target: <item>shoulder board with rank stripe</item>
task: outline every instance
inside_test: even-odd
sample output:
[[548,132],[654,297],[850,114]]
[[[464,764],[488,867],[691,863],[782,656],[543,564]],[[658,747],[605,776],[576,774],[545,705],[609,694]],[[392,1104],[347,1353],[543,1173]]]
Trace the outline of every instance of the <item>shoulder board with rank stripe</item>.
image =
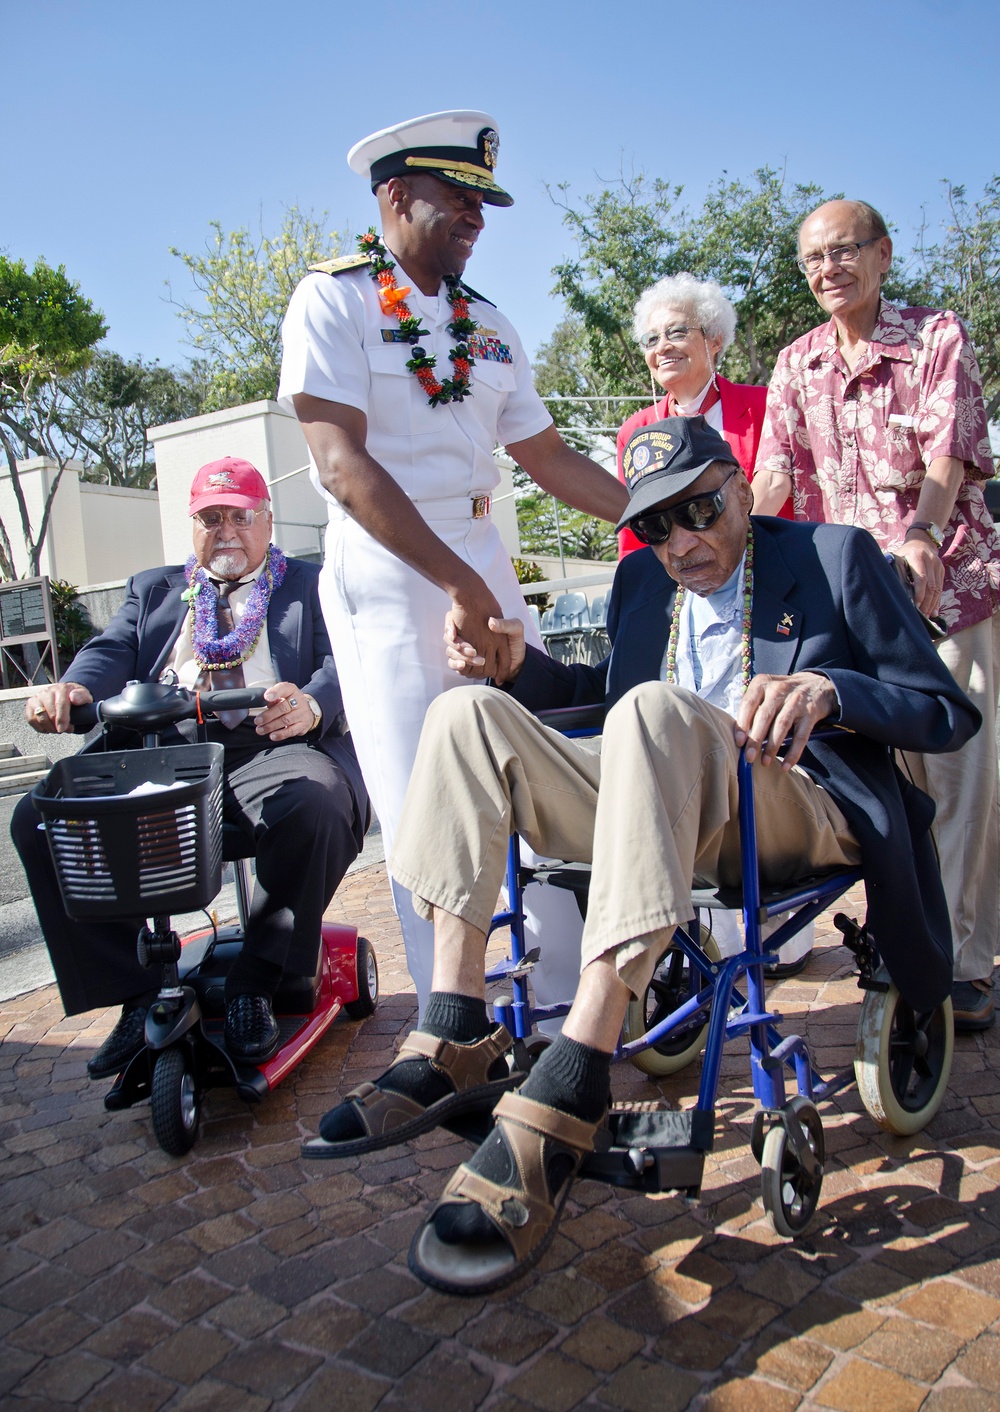
[[461,285],[465,292],[476,301],[489,305],[489,307],[496,307],[492,302],[476,291],[462,280]]
[[333,275],[370,265],[370,260],[368,254],[356,253],[345,256],[313,264],[308,267],[311,272],[327,273]]

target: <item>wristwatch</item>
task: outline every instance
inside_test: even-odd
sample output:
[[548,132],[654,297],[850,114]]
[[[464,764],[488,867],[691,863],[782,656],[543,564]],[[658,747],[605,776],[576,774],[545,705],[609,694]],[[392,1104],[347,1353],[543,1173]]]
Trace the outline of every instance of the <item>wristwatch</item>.
[[907,530],[907,535],[914,530],[923,531],[939,551],[943,547],[944,533],[942,528],[930,521],[913,520]]
[[323,716],[322,709],[313,697],[307,693],[303,693],[303,698],[305,702],[309,707],[314,717],[314,723],[310,730],[315,730],[320,726]]

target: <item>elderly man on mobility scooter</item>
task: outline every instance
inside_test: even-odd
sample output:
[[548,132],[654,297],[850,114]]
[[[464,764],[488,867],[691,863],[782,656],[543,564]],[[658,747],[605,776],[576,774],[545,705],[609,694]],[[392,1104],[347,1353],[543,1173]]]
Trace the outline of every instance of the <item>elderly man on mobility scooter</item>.
[[[934,1008],[948,993],[952,973],[948,915],[928,831],[933,805],[897,773],[891,747],[954,750],[980,727],[980,717],[935,655],[922,623],[867,532],[750,517],[751,490],[729,447],[700,417],[653,424],[633,436],[624,461],[631,502],[623,522],[654,547],[628,556],[617,570],[609,618],[613,655],[597,667],[563,665],[525,648],[518,623],[494,622],[510,639],[513,666],[504,691],[487,687],[445,694],[428,714],[391,866],[435,924],[435,982],[421,1032],[409,1036],[392,1068],[326,1115],[307,1155],[344,1156],[399,1141],[478,1103],[496,1104],[494,1133],[456,1173],[412,1243],[411,1268],[427,1282],[454,1293],[483,1293],[509,1282],[538,1260],[553,1234],[572,1179],[606,1114],[611,1059],[630,997],[642,994],[672,929],[692,916],[691,881],[739,884],[736,766],[743,744],[754,765],[761,874],[771,884],[861,861],[869,890],[869,930],[894,981],[914,1009]],[[511,1038],[488,1022],[483,987],[485,937],[501,882],[512,829],[548,855],[593,863],[580,985],[561,1037],[546,1050],[517,1092],[499,1064]],[[602,744],[562,738],[527,710],[602,701],[609,705]],[[475,675],[483,659],[453,637],[455,667]],[[843,725],[843,737],[808,743],[821,719]],[[776,751],[786,735],[793,739],[782,761]]]
[[[60,683],[42,687],[26,701],[27,720],[42,734],[69,730],[70,707],[118,694],[129,680],[157,680],[171,670],[186,688],[265,687],[266,708],[254,717],[232,711],[206,725],[208,738],[224,745],[224,818],[242,828],[255,845],[257,877],[242,952],[226,978],[225,1048],[232,1058],[258,1065],[275,1054],[281,1039],[270,1000],[283,973],[314,970],[323,912],[362,845],[370,811],[360,772],[345,726],[340,690],[318,599],[318,566],[286,557],[271,542],[272,518],[268,488],[261,474],[247,461],[226,456],[199,469],[190,492],[194,552],[188,563],[136,574],[128,584],[124,604],[103,634],[82,647]],[[68,918],[62,907],[48,846],[30,795],[14,811],[11,834],[22,858],[67,1015],[121,1002],[123,1014],[87,1067],[92,1078],[102,1078],[122,1070],[143,1047],[146,1010],[157,990],[136,955],[136,934],[143,920],[84,923]],[[139,746],[141,737],[119,730],[111,748]]]

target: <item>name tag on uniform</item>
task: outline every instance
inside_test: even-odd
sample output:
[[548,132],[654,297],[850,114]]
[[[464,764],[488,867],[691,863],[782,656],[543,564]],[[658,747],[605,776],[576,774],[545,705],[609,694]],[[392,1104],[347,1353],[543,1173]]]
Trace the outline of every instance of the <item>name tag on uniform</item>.
[[915,417],[911,415],[898,413],[891,413],[888,417],[888,424],[891,426],[896,426],[907,429],[914,429],[916,422]]
[[383,343],[408,343],[411,337],[401,329],[397,328],[381,329],[380,332]]

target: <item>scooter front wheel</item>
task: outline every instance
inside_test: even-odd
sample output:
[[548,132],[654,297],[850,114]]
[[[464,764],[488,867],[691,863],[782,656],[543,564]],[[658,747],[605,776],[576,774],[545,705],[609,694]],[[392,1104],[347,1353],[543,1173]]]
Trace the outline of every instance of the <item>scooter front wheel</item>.
[[374,1014],[379,999],[379,983],[377,962],[374,950],[367,938],[359,936],[357,942],[356,965],[357,971],[358,999],[346,1003],[344,1008],[348,1016],[353,1019],[365,1019]]
[[151,1085],[151,1105],[153,1129],[160,1147],[172,1156],[184,1156],[193,1146],[196,1141],[200,1119],[201,1100],[187,1047],[175,1045],[160,1052],[156,1058]]

